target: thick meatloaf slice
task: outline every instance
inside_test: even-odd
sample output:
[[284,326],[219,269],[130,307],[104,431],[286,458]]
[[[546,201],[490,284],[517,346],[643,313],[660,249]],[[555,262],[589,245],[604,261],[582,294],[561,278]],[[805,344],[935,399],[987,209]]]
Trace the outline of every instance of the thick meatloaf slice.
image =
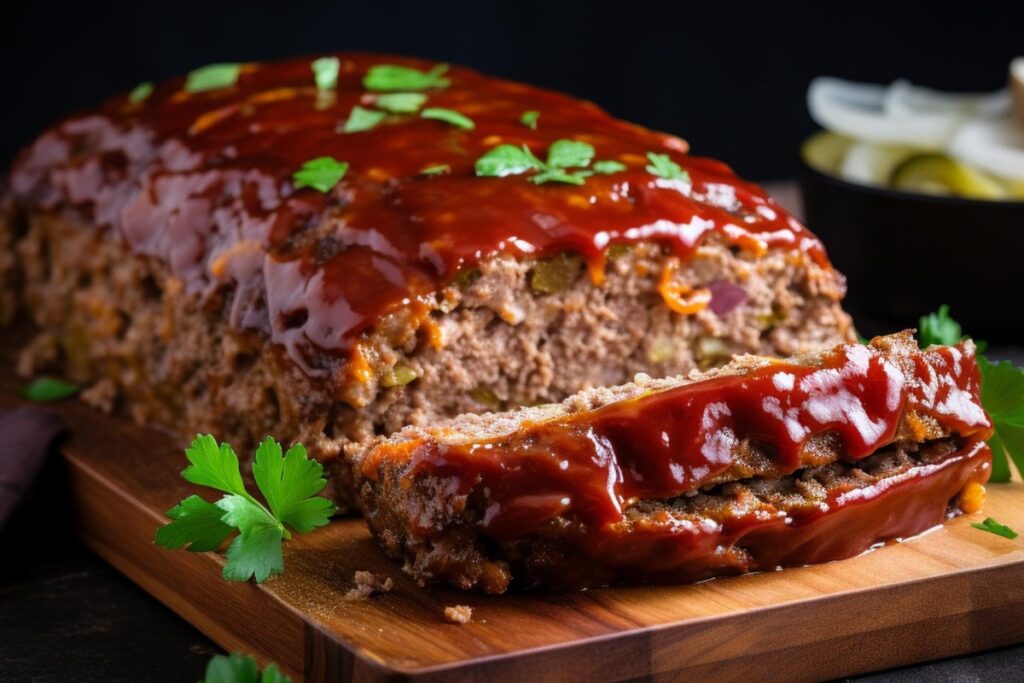
[[845,557],[863,551],[875,542],[916,533],[941,521],[952,498],[965,486],[987,480],[989,457],[983,443],[991,427],[978,399],[979,376],[971,342],[919,351],[908,332],[784,361],[752,357],[740,358],[721,369],[663,380],[643,378],[617,388],[589,390],[560,403],[499,414],[467,416],[425,428],[410,427],[366,450],[355,466],[368,524],[390,555],[402,560],[412,577],[502,593],[515,578],[527,585],[584,586],[623,580],[687,581],[714,575]]
[[[56,367],[88,387],[85,400],[188,435],[207,430],[244,451],[265,434],[305,443],[320,459],[336,459],[334,482],[341,503],[352,488],[344,457],[375,436],[457,415],[555,401],[587,387],[620,383],[638,372],[668,375],[721,365],[734,353],[790,354],[853,339],[853,328],[840,306],[845,286],[814,236],[761,192],[716,162],[688,156],[683,141],[614,120],[591,104],[455,68],[427,92],[431,105],[455,108],[473,117],[474,130],[452,128],[411,115],[393,115],[374,130],[346,134],[342,125],[355,105],[370,106],[378,96],[362,78],[387,62],[425,71],[432,65],[390,57],[342,54],[337,87],[317,92],[307,60],[243,65],[233,86],[195,92],[182,78],[160,86],[142,103],[118,96],[96,111],[70,118],[43,136],[17,160],[0,215],[0,318],[10,318],[16,296],[40,333],[22,355],[23,374]],[[570,137],[593,147],[598,158],[620,162],[624,170],[587,177],[584,185],[531,183],[527,176],[478,177],[474,162],[501,143],[529,146],[539,155]],[[315,156],[348,161],[345,177],[324,193],[300,185],[292,174]],[[662,154],[681,169],[670,177],[655,176],[646,154]],[[531,129],[517,122],[525,109],[538,109],[547,124]]]

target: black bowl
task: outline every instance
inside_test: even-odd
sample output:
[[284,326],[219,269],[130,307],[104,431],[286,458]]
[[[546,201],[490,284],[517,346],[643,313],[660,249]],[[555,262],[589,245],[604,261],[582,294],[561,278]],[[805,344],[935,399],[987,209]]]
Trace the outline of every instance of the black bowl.
[[917,326],[918,317],[948,303],[952,317],[961,323],[966,334],[992,342],[1020,344],[1024,339],[1024,201],[992,201],[923,195],[855,184],[817,171],[801,160],[801,183],[805,222],[822,240],[834,265],[848,277],[847,306],[862,334],[872,335]]

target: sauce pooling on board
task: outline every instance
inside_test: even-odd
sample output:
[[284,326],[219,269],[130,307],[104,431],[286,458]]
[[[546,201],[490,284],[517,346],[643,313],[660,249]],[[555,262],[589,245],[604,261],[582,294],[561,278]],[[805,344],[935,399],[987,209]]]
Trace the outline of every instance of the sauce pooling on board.
[[[639,396],[564,417],[523,425],[510,436],[450,445],[432,440],[399,442],[394,447],[410,454],[406,477],[426,473],[450,480],[461,492],[483,496],[482,530],[499,538],[527,534],[558,514],[578,521],[597,532],[623,521],[623,509],[637,499],[669,499],[708,484],[731,468],[736,447],[744,440],[767,445],[774,476],[788,475],[806,465],[805,449],[814,435],[834,434],[846,461],[859,461],[894,441],[902,417],[909,411],[937,422],[949,435],[982,440],[991,434],[991,424],[979,401],[980,373],[970,344],[932,349],[902,357],[869,345],[838,346],[813,365],[776,362],[736,375],[725,375]],[[373,450],[363,465],[365,475],[374,476],[379,458],[388,458],[388,445]]]
[[[363,77],[374,64],[397,64],[428,70],[434,64],[389,56],[343,55],[336,89],[318,91],[308,59],[243,66],[234,85],[186,93],[183,78],[163,83],[141,102],[116,97],[96,111],[69,119],[39,139],[18,161],[10,183],[18,201],[50,209],[74,206],[98,224],[117,228],[136,252],[163,260],[191,293],[208,294],[226,285],[236,287],[229,315],[233,326],[265,330],[311,371],[314,352],[344,353],[386,313],[429,295],[452,281],[460,270],[500,252],[535,258],[570,249],[586,257],[593,272],[600,272],[606,248],[612,244],[656,240],[685,259],[709,233],[754,252],[773,246],[803,251],[822,266],[828,263],[820,242],[754,185],[742,181],[720,162],[688,156],[684,141],[614,119],[594,105],[555,93],[454,68],[446,73],[447,87],[425,89],[425,106],[453,109],[473,120],[472,130],[411,114],[392,114],[368,131],[343,133],[353,107],[375,108],[377,95],[363,87]],[[525,145],[542,161],[553,142],[564,139],[585,142],[595,147],[595,160],[618,161],[625,169],[588,177],[583,185],[530,183],[527,175],[477,177],[475,161],[498,144]],[[295,188],[292,176],[306,161],[327,156],[350,164],[346,176],[329,193]],[[649,152],[669,155],[689,176],[670,180],[647,171]],[[540,112],[534,129],[520,121],[524,111]],[[446,167],[440,174],[423,174],[430,167]]]

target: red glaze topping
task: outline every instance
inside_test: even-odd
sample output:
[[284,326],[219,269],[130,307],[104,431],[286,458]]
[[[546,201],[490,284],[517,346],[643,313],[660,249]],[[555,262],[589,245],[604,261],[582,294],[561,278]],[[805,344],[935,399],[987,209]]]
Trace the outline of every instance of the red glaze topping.
[[[749,250],[779,247],[804,251],[819,264],[828,265],[820,241],[755,186],[740,180],[720,162],[688,156],[684,141],[614,119],[593,104],[455,67],[448,72],[449,88],[427,90],[427,106],[454,109],[476,122],[472,131],[412,115],[397,115],[367,132],[338,133],[354,105],[373,107],[373,95],[362,87],[362,77],[372,65],[389,63],[428,69],[434,64],[388,56],[344,55],[336,92],[317,92],[308,59],[245,66],[234,86],[190,94],[183,92],[183,78],[167,82],[140,104],[116,97],[97,111],[69,119],[39,139],[18,161],[10,183],[17,201],[48,209],[74,207],[99,224],[114,226],[137,252],[164,260],[190,291],[208,294],[224,286],[237,287],[229,312],[233,325],[263,329],[312,371],[317,349],[343,353],[386,312],[432,293],[452,281],[459,270],[502,251],[533,258],[569,249],[581,254],[599,271],[607,245],[645,240],[662,242],[685,259],[709,233]],[[588,178],[584,186],[530,183],[525,175],[485,179],[474,174],[475,160],[500,143],[528,146],[539,158],[558,139],[582,140],[596,147],[596,159],[624,162],[627,170]],[[306,161],[326,155],[351,164],[346,177],[328,194],[293,187],[292,176]],[[645,170],[647,152],[668,154],[688,173],[692,183],[658,177]],[[519,122],[527,109],[541,112],[535,131]],[[420,171],[436,165],[450,165],[450,173],[428,177]]]
[[[503,538],[527,534],[558,514],[599,530],[622,521],[624,507],[636,499],[668,499],[698,488],[730,470],[735,447],[744,440],[769,446],[772,475],[783,476],[805,466],[804,449],[812,436],[830,433],[838,436],[844,461],[861,460],[893,441],[905,412],[933,418],[946,434],[985,440],[992,426],[979,401],[980,375],[973,353],[973,344],[894,353],[873,345],[845,345],[834,348],[812,365],[778,362],[736,375],[721,376],[612,403],[597,409],[523,426],[507,437],[452,445],[429,439],[396,444],[409,456],[407,477],[427,473],[451,479],[463,494],[483,495],[482,531]],[[379,458],[389,457],[387,444],[373,451],[362,466],[367,476],[374,476]]]

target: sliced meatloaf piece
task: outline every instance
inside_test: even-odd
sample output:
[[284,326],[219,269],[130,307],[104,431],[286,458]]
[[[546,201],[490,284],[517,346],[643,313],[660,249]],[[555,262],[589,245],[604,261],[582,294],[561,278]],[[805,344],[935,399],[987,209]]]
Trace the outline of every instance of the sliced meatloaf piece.
[[953,499],[967,485],[987,481],[990,457],[984,443],[992,428],[978,398],[979,374],[971,342],[919,351],[910,332],[786,360],[744,356],[718,370],[663,380],[640,379],[616,388],[585,391],[560,403],[497,414],[464,416],[429,427],[410,427],[369,447],[356,464],[367,522],[389,555],[404,561],[406,571],[421,581],[446,581],[462,587],[502,593],[514,578],[526,585],[587,586],[622,580],[688,581],[714,575],[848,557],[886,539],[913,535],[941,521]]
[[[16,299],[40,332],[19,364],[25,374],[54,366],[92,389],[84,397],[188,436],[206,430],[244,450],[268,432],[285,441],[303,441],[320,459],[335,459],[337,495],[351,492],[344,455],[375,436],[457,415],[555,401],[587,387],[620,383],[640,371],[661,376],[721,365],[734,353],[790,354],[854,339],[850,320],[840,307],[845,285],[814,236],[761,191],[717,162],[688,155],[684,141],[616,120],[587,102],[454,68],[421,82],[430,106],[458,110],[474,121],[472,129],[393,112],[370,130],[352,131],[345,124],[356,106],[381,109],[380,68],[387,64],[424,75],[437,65],[394,57],[339,54],[337,84],[317,89],[308,60],[239,65],[232,81],[215,88],[198,87],[194,76],[161,84],[144,100],[122,96],[53,127],[17,159],[0,210],[0,319],[10,317]],[[571,180],[545,182],[532,165],[491,173],[478,161],[503,145],[581,168]],[[518,121],[524,110],[539,110],[542,123],[531,129]],[[588,176],[591,158],[616,163]],[[329,171],[303,170],[309,162],[328,163]],[[555,149],[577,151],[571,163]]]

